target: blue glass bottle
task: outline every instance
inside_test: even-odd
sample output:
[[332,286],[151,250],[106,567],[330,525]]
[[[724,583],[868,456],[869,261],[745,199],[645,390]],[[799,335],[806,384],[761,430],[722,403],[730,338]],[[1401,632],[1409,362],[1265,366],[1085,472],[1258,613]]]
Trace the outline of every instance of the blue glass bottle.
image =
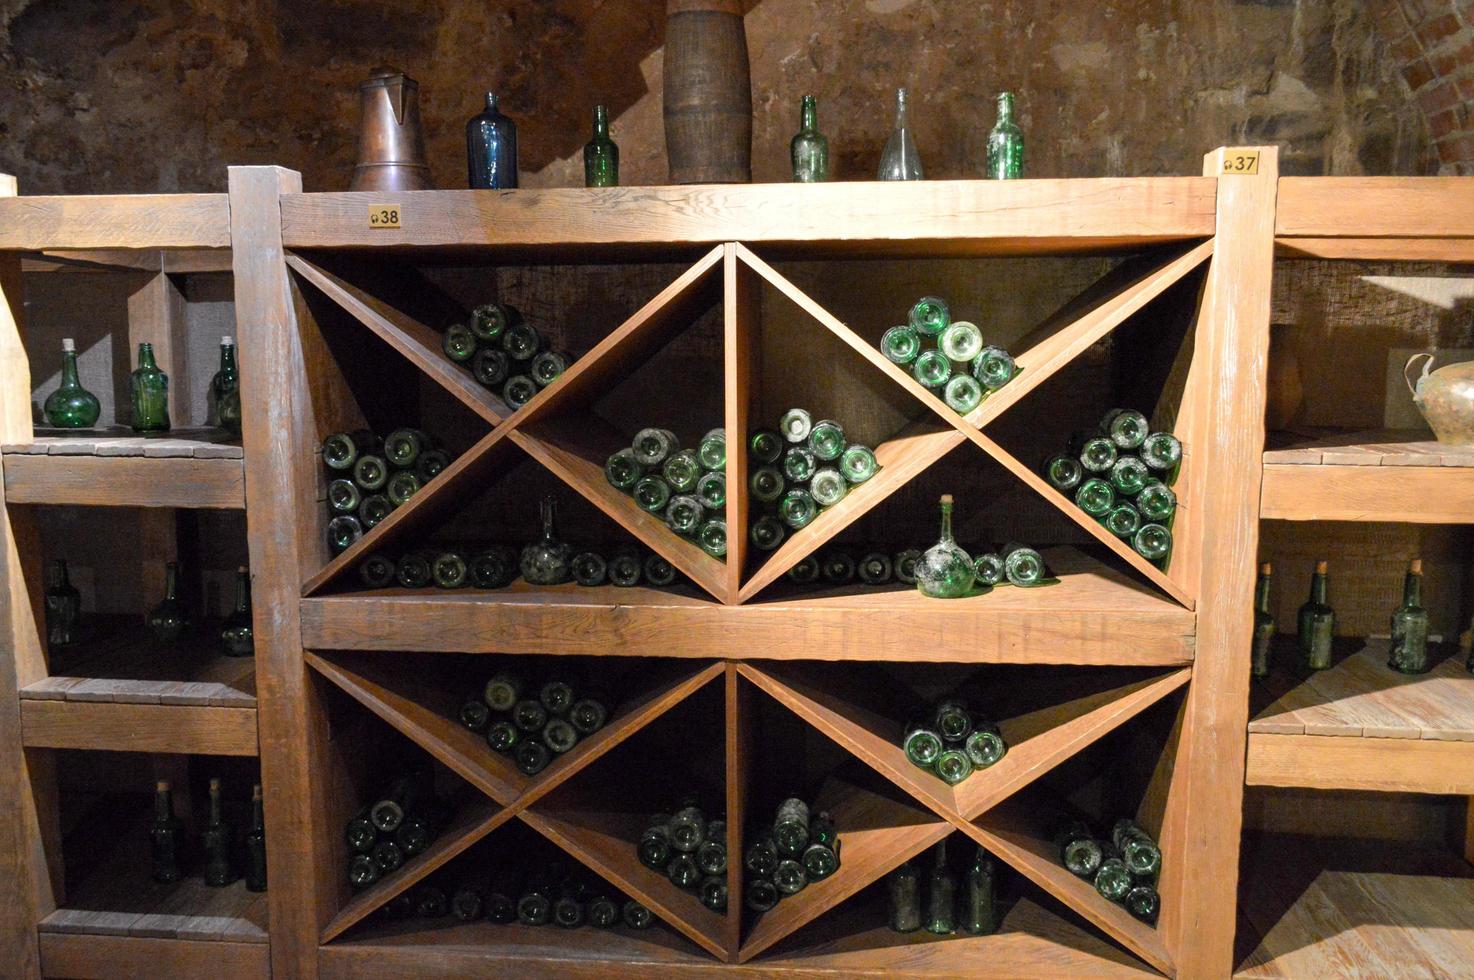
[[510,118],[500,112],[498,96],[488,91],[484,111],[471,119],[467,125],[467,143],[469,186],[474,189],[505,189],[518,187],[516,126]]

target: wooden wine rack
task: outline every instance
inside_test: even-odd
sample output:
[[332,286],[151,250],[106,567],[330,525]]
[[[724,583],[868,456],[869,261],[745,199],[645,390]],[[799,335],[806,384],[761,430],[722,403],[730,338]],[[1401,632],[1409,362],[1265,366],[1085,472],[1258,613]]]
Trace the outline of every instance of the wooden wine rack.
[[[0,440],[8,506],[36,501],[240,507],[248,513],[258,642],[251,704],[122,703],[70,702],[38,639],[39,547],[24,506],[1,509],[7,589],[0,612],[12,655],[0,670],[0,796],[21,801],[22,820],[1,822],[0,853],[8,867],[0,955],[30,976],[200,975],[227,962],[241,973],[285,977],[700,975],[1227,976],[1231,973],[1245,747],[1255,781],[1247,670],[1250,598],[1260,512],[1319,514],[1341,493],[1335,459],[1270,461],[1261,431],[1274,255],[1458,259],[1474,239],[1466,182],[1278,179],[1275,149],[1262,148],[1257,176],[1218,176],[1221,150],[1205,159],[1205,177],[403,193],[401,228],[370,230],[364,218],[379,194],[302,192],[297,174],[273,167],[231,168],[228,194],[44,199],[0,196]],[[168,752],[221,752],[184,710],[249,712],[266,790],[271,875],[269,942],[177,931],[173,937],[92,933],[62,892],[51,747],[115,748],[95,726],[103,708],[147,720]],[[221,267],[224,247],[235,278],[246,425],[243,462],[193,452],[159,459],[97,454],[79,482],[76,457],[36,450],[19,300],[21,262],[181,271]],[[1158,569],[1099,527],[989,433],[1077,357],[1191,276],[1200,278],[1187,342],[1152,414],[1185,441],[1172,563]],[[848,760],[819,790],[845,841],[841,869],[751,922],[742,913],[739,860],[728,874],[732,911],[717,915],[635,860],[637,824],[619,774],[642,773],[696,704],[713,724],[732,856],[740,855],[769,746],[754,719],[775,710]],[[1128,255],[1015,346],[1019,376],[964,418],[771,264],[782,259]],[[783,593],[778,581],[954,450],[1015,476],[1094,541],[1093,554],[1067,547],[1046,552],[1061,584],[938,603],[910,591]],[[876,447],[880,472],[766,557],[748,554],[745,434],[757,424],[762,290],[785,297],[859,369],[917,410]],[[440,324],[392,273],[395,264],[465,260],[502,263],[685,261],[685,270],[516,412],[440,355]],[[668,589],[517,585],[498,591],[352,591],[357,561],[433,530],[515,462],[542,466],[622,531],[670,561],[692,584]],[[588,411],[600,392],[719,307],[730,555],[720,562],[674,534],[603,480],[602,460],[623,438]],[[322,319],[327,309],[447,393],[483,428],[450,467],[341,556],[327,551],[317,451],[325,434],[362,425],[369,406]],[[366,923],[381,904],[511,831],[535,834],[655,912],[655,930],[558,932],[474,922],[449,928]],[[1143,925],[1062,868],[1047,833],[1055,805],[1039,778],[1144,717],[1166,711],[1172,731],[1153,754],[1137,817],[1162,840],[1162,920]],[[547,656],[624,667],[631,680],[606,727],[530,778],[453,719],[475,659]],[[893,737],[898,718],[873,682],[888,665],[969,665],[981,672],[1039,666],[1038,694],[999,724],[1011,748],[1000,763],[951,788],[909,766]],[[366,792],[351,760],[353,726],[367,723],[411,744],[466,784],[466,801],[430,850],[356,896],[346,887],[341,827]],[[942,939],[884,931],[871,885],[954,832],[978,842],[1080,921],[1024,898],[995,936]],[[1432,484],[1463,495],[1463,467],[1440,459]],[[34,737],[29,712],[70,716]],[[157,498],[168,482],[197,490],[188,500]],[[107,483],[107,494],[43,489]],[[1415,510],[1430,498],[1423,490],[1394,504]]]

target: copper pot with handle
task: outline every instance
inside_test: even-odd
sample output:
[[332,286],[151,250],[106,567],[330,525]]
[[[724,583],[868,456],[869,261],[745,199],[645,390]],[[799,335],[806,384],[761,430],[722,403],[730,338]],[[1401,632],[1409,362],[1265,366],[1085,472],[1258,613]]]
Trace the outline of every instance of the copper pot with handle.
[[[1461,445],[1474,445],[1474,361],[1465,361],[1433,370],[1434,354],[1429,351],[1412,355],[1405,364],[1404,376],[1414,402],[1440,442]],[[1423,369],[1414,381],[1412,374],[1415,364],[1421,360]]]

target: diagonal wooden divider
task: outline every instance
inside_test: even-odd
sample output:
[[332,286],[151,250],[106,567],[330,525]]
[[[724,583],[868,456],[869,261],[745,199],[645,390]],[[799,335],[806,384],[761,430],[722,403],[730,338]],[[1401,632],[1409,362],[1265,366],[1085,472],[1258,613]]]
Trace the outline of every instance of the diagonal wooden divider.
[[[1153,584],[1191,610],[1194,596],[1097,523],[994,441],[903,370],[747,248],[738,243],[733,246],[738,258],[928,408],[959,434],[973,442],[1053,504]],[[1045,323],[1029,352],[1042,345],[1037,365],[1031,362],[1031,388],[1046,380],[1090,345],[1076,342],[1088,336],[1097,341],[1131,314],[1202,263],[1212,253],[1211,239],[1160,267],[1155,274],[1136,274],[1134,265],[1128,282],[1101,287],[1102,297],[1088,290],[1089,301],[1077,300],[1085,312],[1065,325]],[[939,441],[928,448],[939,456],[953,447]],[[993,418],[1019,399],[1015,398],[987,418]],[[914,462],[920,469],[936,459]],[[825,521],[815,521],[810,528],[829,523],[827,512]],[[769,581],[788,569],[779,568]],[[793,556],[794,564],[805,555]]]

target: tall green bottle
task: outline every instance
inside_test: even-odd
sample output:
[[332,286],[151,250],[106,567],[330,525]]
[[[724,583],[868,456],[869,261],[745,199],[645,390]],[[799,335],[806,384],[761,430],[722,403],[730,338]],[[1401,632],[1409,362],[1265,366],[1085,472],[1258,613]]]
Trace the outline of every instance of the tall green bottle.
[[928,885],[926,927],[929,932],[939,935],[953,934],[956,929],[955,884],[948,869],[946,839],[936,845],[933,852],[934,862]]
[[1002,92],[997,97],[998,119],[989,136],[987,150],[988,177],[992,179],[1017,179],[1023,177],[1024,153],[1024,136],[1014,117],[1014,95],[1010,92]]
[[57,390],[47,397],[44,404],[44,413],[48,423],[53,427],[73,429],[89,428],[95,425],[100,413],[100,404],[97,398],[83,387],[78,379],[77,356],[73,339],[65,338],[62,343],[62,362],[61,381]]
[[201,837],[205,860],[203,876],[206,885],[212,887],[224,887],[234,880],[231,862],[232,833],[223,816],[220,779],[212,778],[209,782],[209,819]]
[[1270,669],[1271,649],[1276,627],[1271,608],[1272,565],[1264,562],[1260,567],[1255,593],[1253,643],[1251,657],[1251,676],[1260,679],[1267,677]]
[[818,131],[816,100],[813,95],[806,95],[802,98],[800,131],[791,140],[791,156],[793,179],[798,182],[822,182],[830,180],[828,139]]
[[595,107],[592,137],[583,150],[585,179],[586,187],[614,187],[619,185],[619,149],[610,136],[608,112],[606,105],[599,105]]
[[230,336],[222,336],[220,344],[220,357],[219,368],[211,380],[208,391],[209,410],[210,416],[221,428],[236,435],[240,435],[242,422],[239,388],[239,375],[234,338]]
[[1317,563],[1313,576],[1308,601],[1299,608],[1297,627],[1298,648],[1303,666],[1313,670],[1325,669],[1331,666],[1332,646],[1335,624],[1334,611],[1327,601],[1328,579],[1328,562],[1323,560]]
[[252,656],[254,651],[252,613],[250,597],[251,584],[249,571],[244,565],[237,569],[237,589],[236,602],[233,610],[227,617],[222,627],[221,640],[225,653],[230,656]]
[[138,365],[130,377],[130,391],[132,411],[132,429],[138,432],[168,431],[170,427],[168,395],[168,377],[156,364],[152,343],[139,343],[137,360]]
[[887,889],[889,901],[889,925],[892,930],[901,933],[916,932],[922,926],[922,916],[920,890],[920,875],[914,862],[906,861],[887,878]]
[[980,846],[975,860],[966,873],[962,927],[965,932],[976,935],[990,934],[996,931],[999,924],[996,904],[995,881],[995,868],[992,857]]
[[1429,629],[1428,611],[1421,606],[1422,559],[1413,559],[1405,576],[1403,603],[1391,616],[1391,640],[1388,666],[1402,673],[1419,674],[1427,672],[1430,668],[1427,645]]
[[153,880],[162,883],[177,882],[182,874],[180,869],[183,845],[183,824],[174,814],[170,784],[165,780],[156,783],[156,792],[154,804],[154,819],[150,832]]

